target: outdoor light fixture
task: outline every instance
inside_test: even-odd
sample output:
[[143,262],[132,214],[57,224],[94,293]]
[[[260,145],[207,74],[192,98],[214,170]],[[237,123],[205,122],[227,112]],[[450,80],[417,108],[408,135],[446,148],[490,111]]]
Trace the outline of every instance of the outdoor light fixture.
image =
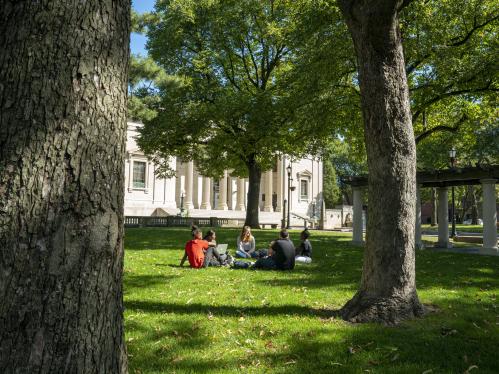
[[[453,238],[457,236],[456,229],[455,208],[455,195],[454,186],[452,186],[451,189],[452,198],[451,215],[451,222],[452,224],[450,237]],[[449,153],[451,169],[454,169],[456,160],[456,151],[455,147],[452,147]]]

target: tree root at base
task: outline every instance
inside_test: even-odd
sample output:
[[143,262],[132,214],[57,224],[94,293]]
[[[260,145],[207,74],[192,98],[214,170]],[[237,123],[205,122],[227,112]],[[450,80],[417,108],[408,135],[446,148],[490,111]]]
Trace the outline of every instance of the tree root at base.
[[363,292],[359,292],[340,309],[339,314],[344,320],[355,323],[375,322],[390,325],[394,325],[406,320],[423,316],[426,312],[425,307],[420,303],[416,293],[411,296],[403,298],[397,296],[381,297],[368,296]]

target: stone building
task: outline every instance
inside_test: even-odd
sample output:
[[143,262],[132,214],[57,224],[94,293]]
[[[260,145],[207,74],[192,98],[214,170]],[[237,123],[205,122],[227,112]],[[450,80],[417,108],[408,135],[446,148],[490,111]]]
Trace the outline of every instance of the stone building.
[[[155,214],[178,214],[182,206],[193,217],[219,217],[244,218],[247,201],[248,180],[231,176],[229,170],[218,180],[204,177],[193,162],[186,162],[174,157],[169,160],[171,168],[177,172],[174,178],[160,178],[155,175],[156,166],[145,157],[136,144],[137,129],[141,124],[128,122],[125,169],[125,216],[147,216]],[[313,157],[296,160],[292,160],[284,156],[277,161],[273,169],[262,173],[260,192],[261,222],[279,222],[282,215],[284,201],[288,196],[288,166],[291,166],[292,189],[291,193],[290,209],[295,220],[305,217],[320,216],[320,209],[322,205],[323,173],[321,160]]]

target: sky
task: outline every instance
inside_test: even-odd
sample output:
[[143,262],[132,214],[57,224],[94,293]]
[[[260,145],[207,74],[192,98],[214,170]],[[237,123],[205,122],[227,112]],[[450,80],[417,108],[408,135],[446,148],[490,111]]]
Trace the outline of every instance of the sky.
[[[130,45],[132,54],[139,54],[144,56],[148,55],[145,49],[145,44],[147,40],[146,36],[135,33],[131,33],[131,40]],[[153,10],[155,0],[132,0],[132,7],[137,13],[142,13]]]

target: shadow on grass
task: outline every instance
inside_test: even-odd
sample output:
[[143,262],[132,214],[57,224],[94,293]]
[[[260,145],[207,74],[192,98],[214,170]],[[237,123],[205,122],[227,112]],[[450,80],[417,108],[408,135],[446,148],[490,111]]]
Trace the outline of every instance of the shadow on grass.
[[143,274],[137,275],[133,274],[129,274],[124,277],[124,288],[127,293],[133,290],[138,288],[142,289],[159,285],[163,285],[169,282],[176,277],[172,275],[157,275]]
[[279,315],[290,316],[294,315],[301,316],[310,316],[329,317],[336,314],[334,310],[307,307],[298,305],[292,305],[264,306],[260,307],[246,306],[210,305],[196,303],[182,304],[136,300],[127,300],[124,303],[126,309],[136,311],[151,313],[197,314],[205,314],[210,313],[217,316],[237,317],[246,316],[275,316]]
[[[428,371],[442,373],[465,372],[475,364],[479,372],[490,373],[497,373],[498,365],[493,347],[497,347],[499,340],[497,334],[489,341],[490,329],[488,334],[475,334],[465,331],[471,327],[449,321],[441,321],[426,327],[424,320],[417,320],[392,328],[369,324],[347,329],[333,335],[329,329],[323,328],[313,329],[295,334],[287,340],[288,349],[284,352],[263,352],[261,361],[290,363],[287,373],[353,373],[364,372],[397,373],[419,373]],[[482,344],[485,338],[487,342],[487,348]]]

